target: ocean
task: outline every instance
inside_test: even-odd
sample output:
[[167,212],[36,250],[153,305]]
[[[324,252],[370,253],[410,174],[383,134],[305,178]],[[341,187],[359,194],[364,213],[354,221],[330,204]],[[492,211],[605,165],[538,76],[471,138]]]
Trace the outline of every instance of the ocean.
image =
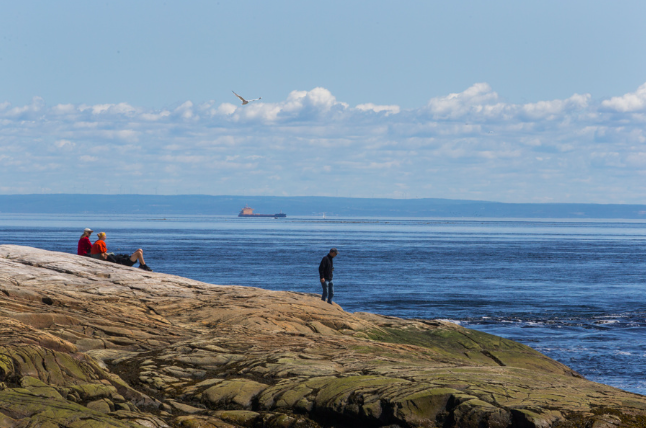
[[0,244],[18,244],[75,254],[77,242],[85,226],[107,233],[108,251],[125,254],[142,247],[147,264],[156,272],[168,273],[215,284],[231,284],[321,294],[317,265],[332,246],[340,251],[334,262],[335,302],[349,312],[364,311],[406,318],[443,319],[468,327],[521,342],[565,364],[591,380],[646,395],[646,292],[646,221],[588,220],[365,218],[332,218],[298,217],[253,219],[221,216],[97,215],[0,214]]

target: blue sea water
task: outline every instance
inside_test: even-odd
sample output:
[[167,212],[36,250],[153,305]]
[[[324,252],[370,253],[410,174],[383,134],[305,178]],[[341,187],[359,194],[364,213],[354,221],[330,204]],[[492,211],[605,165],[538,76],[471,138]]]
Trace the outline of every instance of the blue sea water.
[[407,318],[446,319],[468,327],[522,342],[578,371],[588,379],[646,395],[646,292],[646,221],[609,221],[462,219],[313,218],[259,219],[207,216],[97,216],[0,214],[0,244],[16,244],[75,253],[78,239],[84,227],[106,232],[109,251],[120,253],[143,248],[146,261],[155,271],[183,276],[215,284],[232,284],[319,294],[318,263],[332,246],[340,250],[335,261],[335,301],[348,311],[366,311]]

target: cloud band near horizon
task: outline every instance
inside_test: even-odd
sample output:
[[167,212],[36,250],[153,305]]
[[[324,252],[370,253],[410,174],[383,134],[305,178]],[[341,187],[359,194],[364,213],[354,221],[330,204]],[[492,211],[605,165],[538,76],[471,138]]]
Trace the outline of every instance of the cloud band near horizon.
[[594,100],[590,94],[575,94],[566,99],[520,104],[506,103],[487,83],[477,83],[464,91],[430,99],[426,105],[415,109],[366,103],[351,107],[323,88],[291,92],[283,102],[255,102],[244,106],[217,101],[196,105],[189,101],[167,109],[146,109],[125,103],[94,105],[48,104],[37,96],[30,105],[16,106],[0,101],[0,193],[95,193],[287,195],[370,197],[429,197],[520,202],[646,203],[646,83],[634,92],[602,100]]

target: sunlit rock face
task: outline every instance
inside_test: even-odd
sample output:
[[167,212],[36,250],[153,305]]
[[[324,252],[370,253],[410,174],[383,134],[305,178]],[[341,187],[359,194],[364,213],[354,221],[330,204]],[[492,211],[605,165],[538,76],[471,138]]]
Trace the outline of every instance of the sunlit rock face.
[[641,426],[646,420],[646,398],[586,380],[567,367],[521,344],[442,321],[405,320],[366,313],[348,313],[315,295],[233,286],[217,286],[170,275],[152,273],[74,255],[16,246],[0,245],[0,427],[286,427],[506,427]]

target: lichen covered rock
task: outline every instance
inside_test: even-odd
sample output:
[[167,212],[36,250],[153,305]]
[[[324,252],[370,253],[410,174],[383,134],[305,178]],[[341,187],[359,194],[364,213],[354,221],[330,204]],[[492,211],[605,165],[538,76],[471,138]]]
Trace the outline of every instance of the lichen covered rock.
[[317,428],[323,426],[352,427],[598,427],[646,426],[646,398],[586,380],[570,369],[522,344],[441,321],[407,320],[365,313],[351,314],[312,295],[232,286],[219,286],[107,263],[84,257],[15,246],[0,246],[0,427],[148,427],[226,428],[235,427]]

